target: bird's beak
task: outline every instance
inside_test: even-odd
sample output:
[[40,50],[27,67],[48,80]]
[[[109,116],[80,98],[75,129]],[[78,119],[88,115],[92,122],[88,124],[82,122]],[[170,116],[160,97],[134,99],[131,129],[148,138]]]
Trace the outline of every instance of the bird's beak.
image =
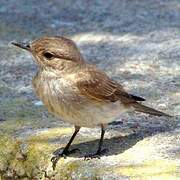
[[31,52],[31,49],[29,44],[28,43],[16,42],[12,42],[10,43],[18,47],[26,50]]

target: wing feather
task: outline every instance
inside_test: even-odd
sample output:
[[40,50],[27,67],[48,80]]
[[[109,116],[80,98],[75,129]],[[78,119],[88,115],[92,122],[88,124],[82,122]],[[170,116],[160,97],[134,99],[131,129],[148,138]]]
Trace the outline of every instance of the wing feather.
[[[115,81],[111,80],[106,74],[96,69],[92,69],[92,68],[87,70],[84,72],[82,72],[78,75],[81,77],[77,83],[77,86],[80,92],[90,98],[100,101],[109,101],[114,102],[120,100],[122,103],[127,104],[132,103],[138,101],[143,101],[146,99],[129,94],[124,90],[123,86],[119,84]],[[88,77],[87,75],[88,73]]]

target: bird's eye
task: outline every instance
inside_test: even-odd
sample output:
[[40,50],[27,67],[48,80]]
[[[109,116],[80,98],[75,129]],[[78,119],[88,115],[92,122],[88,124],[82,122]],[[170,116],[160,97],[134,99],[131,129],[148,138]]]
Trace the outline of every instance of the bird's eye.
[[53,54],[48,52],[46,52],[42,55],[44,55],[44,57],[48,58],[46,59],[51,59],[53,56]]

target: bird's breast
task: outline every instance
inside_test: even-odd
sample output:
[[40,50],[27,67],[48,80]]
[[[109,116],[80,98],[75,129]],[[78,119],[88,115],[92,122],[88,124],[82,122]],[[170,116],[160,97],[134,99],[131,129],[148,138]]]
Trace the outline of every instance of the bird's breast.
[[74,86],[73,82],[67,78],[64,78],[50,77],[45,74],[37,74],[34,78],[32,83],[34,88],[37,95],[44,104],[48,109],[48,110],[54,114],[55,114],[64,119],[68,119],[77,115],[80,110],[81,112],[82,107],[85,102],[84,103],[84,98],[80,95],[78,93],[76,86]]

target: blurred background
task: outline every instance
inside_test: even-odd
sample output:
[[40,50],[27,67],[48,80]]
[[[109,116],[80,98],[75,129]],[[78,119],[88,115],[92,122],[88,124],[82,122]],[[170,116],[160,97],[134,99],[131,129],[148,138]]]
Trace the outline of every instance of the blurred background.
[[[172,120],[168,120],[164,118],[157,118],[140,114],[126,114],[120,119],[120,123],[114,123],[110,125],[107,137],[111,138],[116,135],[127,136],[126,139],[127,144],[123,146],[117,145],[112,145],[114,149],[110,155],[119,154],[127,150],[143,138],[149,136],[156,139],[156,145],[159,144],[156,149],[155,154],[159,157],[159,149],[164,149],[162,154],[172,161],[173,157],[177,163],[179,158],[180,118],[179,120],[180,110],[180,0],[132,0],[90,0],[43,0],[39,1],[35,0],[28,1],[18,0],[0,0],[0,132],[4,136],[10,136],[19,139],[25,139],[30,136],[39,136],[43,133],[52,132],[53,128],[71,128],[70,133],[58,139],[60,135],[56,134],[46,135],[52,138],[46,138],[47,144],[51,142],[51,147],[57,147],[64,144],[70,136],[72,130],[72,126],[56,118],[49,114],[42,104],[36,97],[31,86],[31,79],[35,75],[37,68],[30,54],[24,51],[10,45],[11,40],[27,42],[46,35],[57,35],[69,37],[75,41],[82,53],[89,62],[94,63],[111,77],[124,85],[126,89],[130,92],[143,97],[147,100],[146,104],[177,117]],[[100,133],[99,129],[91,130],[83,129],[78,141],[82,143],[84,139],[98,138]],[[143,159],[148,157],[152,161],[152,153],[147,150],[149,152],[142,157],[138,157],[135,153],[136,158]],[[135,136],[135,143],[130,135],[135,131],[142,132],[140,136]],[[174,173],[178,174],[180,172],[170,171],[170,176]],[[62,129],[55,129],[55,130],[61,134]],[[104,163],[100,163],[99,167],[104,167]],[[111,140],[106,143],[111,147]],[[153,149],[152,141],[148,144]],[[91,149],[92,144],[86,146]],[[129,173],[124,175],[130,177]]]

